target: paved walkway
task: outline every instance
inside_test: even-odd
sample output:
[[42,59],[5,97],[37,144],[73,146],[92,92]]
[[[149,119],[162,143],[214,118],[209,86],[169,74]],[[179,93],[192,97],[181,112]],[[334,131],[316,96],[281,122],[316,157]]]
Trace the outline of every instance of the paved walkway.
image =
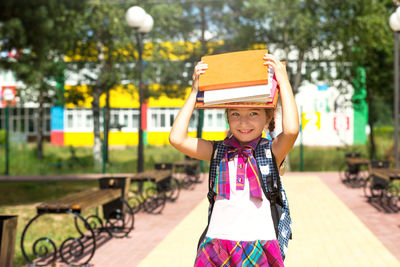
[[[394,214],[386,214],[378,210],[365,201],[361,190],[348,188],[341,183],[336,173],[290,173],[283,177],[283,182],[289,198],[293,222],[293,239],[289,244],[285,266],[336,266],[344,267],[351,266],[400,266],[400,213]],[[176,203],[168,203],[162,215],[149,215],[142,213],[135,216],[135,228],[128,238],[112,240],[99,247],[91,263],[95,266],[138,266],[142,267],[165,266],[184,267],[193,265],[198,239],[206,224],[206,218],[208,203],[205,197],[207,190],[207,185],[206,181],[196,186],[193,191],[184,190]]]

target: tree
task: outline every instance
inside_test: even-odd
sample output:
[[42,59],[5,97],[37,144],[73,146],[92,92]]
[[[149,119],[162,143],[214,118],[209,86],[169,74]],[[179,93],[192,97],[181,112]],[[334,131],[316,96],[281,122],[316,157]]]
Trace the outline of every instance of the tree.
[[[191,74],[196,61],[197,63],[203,55],[211,53],[211,48],[208,44],[209,40],[205,36],[217,22],[216,18],[222,13],[224,5],[222,1],[186,1],[182,3],[170,3],[153,5],[149,6],[149,12],[158,20],[152,33],[154,46],[153,55],[147,65],[145,72],[151,72],[153,77],[147,76],[150,81],[155,78],[160,86],[157,91],[148,90],[149,94],[156,97],[162,94],[166,94],[172,97],[185,97],[184,93],[191,82]],[[201,138],[204,113],[203,109],[198,111],[198,119],[197,136]],[[173,48],[165,46],[166,39],[172,42],[179,42],[192,43],[193,45],[189,47],[185,47],[172,43]],[[180,59],[175,60],[166,57],[162,55],[168,55],[172,52]],[[162,43],[155,41],[160,39],[164,41]],[[157,77],[154,77],[154,73],[158,73]]]
[[[129,43],[128,33],[129,29],[125,22],[125,16],[124,9],[117,5],[97,3],[92,1],[85,6],[85,10],[80,16],[75,19],[75,28],[79,34],[74,41],[74,46],[70,53],[72,61],[68,63],[68,69],[74,72],[81,73],[81,79],[77,82],[85,84],[88,88],[88,93],[92,98],[93,126],[94,136],[93,155],[96,168],[99,169],[102,162],[102,145],[100,133],[100,118],[101,114],[100,109],[100,97],[104,92],[107,96],[106,102],[109,102],[109,90],[115,86],[120,84],[124,76],[123,70],[132,58],[129,56],[125,55],[128,41]],[[107,135],[109,127],[109,105],[106,105],[105,117],[104,122],[106,125],[104,133],[105,137],[104,143],[107,143]]]
[[84,1],[52,0],[38,0],[32,1],[24,0],[11,0],[9,1],[2,1],[0,5],[0,20],[2,24],[0,37],[2,41],[2,49],[8,50],[15,49],[20,52],[17,58],[6,60],[2,60],[0,67],[14,71],[18,80],[22,81],[26,86],[24,95],[26,95],[32,99],[36,99],[39,104],[37,122],[37,157],[42,160],[43,154],[43,127],[42,123],[44,114],[44,105],[52,103],[56,98],[53,97],[55,88],[53,84],[54,78],[62,75],[63,56],[68,45],[68,41],[74,35],[73,28],[71,23],[81,8]]
[[332,51],[334,56],[337,69],[340,77],[350,82],[357,76],[357,70],[360,66],[366,71],[366,79],[367,101],[369,108],[369,114],[368,122],[371,130],[369,139],[370,143],[370,158],[376,158],[376,146],[374,136],[374,124],[376,123],[377,115],[380,111],[376,109],[375,103],[379,103],[378,99],[382,99],[391,106],[392,104],[393,87],[392,80],[393,70],[392,66],[393,62],[393,35],[389,27],[388,22],[390,11],[393,7],[392,1],[388,0],[383,1],[363,0],[352,0],[350,1],[338,1],[332,4],[330,9],[327,9],[327,28],[326,33],[329,44],[336,48]]

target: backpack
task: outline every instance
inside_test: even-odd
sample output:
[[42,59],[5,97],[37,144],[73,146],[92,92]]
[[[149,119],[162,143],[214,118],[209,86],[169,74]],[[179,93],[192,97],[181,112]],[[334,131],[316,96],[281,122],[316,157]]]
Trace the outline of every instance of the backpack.
[[[284,260],[286,251],[288,246],[289,239],[292,239],[291,222],[288,200],[287,199],[286,194],[282,186],[278,170],[274,156],[271,150],[271,144],[272,142],[262,137],[256,148],[255,158],[257,163],[258,173],[261,174],[261,184],[262,190],[270,203],[271,213],[275,231],[278,241],[282,258]],[[213,153],[210,161],[209,178],[209,190],[207,196],[210,203],[208,211],[208,221],[207,226],[200,238],[198,245],[198,249],[202,241],[203,241],[208,229],[215,200],[215,192],[213,191],[216,175],[219,170],[220,163],[223,158],[228,147],[221,141],[215,141],[213,147]]]

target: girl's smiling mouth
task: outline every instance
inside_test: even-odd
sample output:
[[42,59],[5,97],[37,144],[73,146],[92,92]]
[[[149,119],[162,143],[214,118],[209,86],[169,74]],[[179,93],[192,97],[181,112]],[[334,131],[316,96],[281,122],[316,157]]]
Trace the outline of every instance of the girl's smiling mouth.
[[244,130],[243,128],[242,130],[238,130],[239,132],[243,134],[247,134],[253,131],[251,130],[253,129]]

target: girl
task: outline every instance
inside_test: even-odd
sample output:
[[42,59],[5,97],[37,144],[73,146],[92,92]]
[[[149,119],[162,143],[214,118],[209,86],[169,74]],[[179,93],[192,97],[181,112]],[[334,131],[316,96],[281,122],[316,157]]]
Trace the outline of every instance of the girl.
[[[273,110],[267,109],[240,108],[236,109],[227,109],[227,118],[231,135],[222,142],[229,147],[227,151],[240,151],[250,147],[251,154],[237,153],[226,154],[226,167],[219,168],[219,172],[215,181],[215,201],[206,235],[198,250],[194,266],[284,266],[274,228],[269,202],[260,188],[260,177],[248,170],[255,170],[254,150],[265,128],[272,130],[274,125]],[[269,144],[277,165],[279,167],[293,146],[299,131],[299,122],[296,104],[288,78],[285,65],[274,56],[270,54],[264,54],[264,65],[271,66],[274,70],[280,91],[282,110],[282,132]],[[208,67],[204,62],[199,62],[194,69],[192,91],[177,116],[170,132],[169,141],[176,149],[193,158],[210,161],[213,151],[213,141],[188,136],[188,126],[195,105],[199,82],[199,76],[204,73]],[[244,171],[240,168],[244,167]]]

